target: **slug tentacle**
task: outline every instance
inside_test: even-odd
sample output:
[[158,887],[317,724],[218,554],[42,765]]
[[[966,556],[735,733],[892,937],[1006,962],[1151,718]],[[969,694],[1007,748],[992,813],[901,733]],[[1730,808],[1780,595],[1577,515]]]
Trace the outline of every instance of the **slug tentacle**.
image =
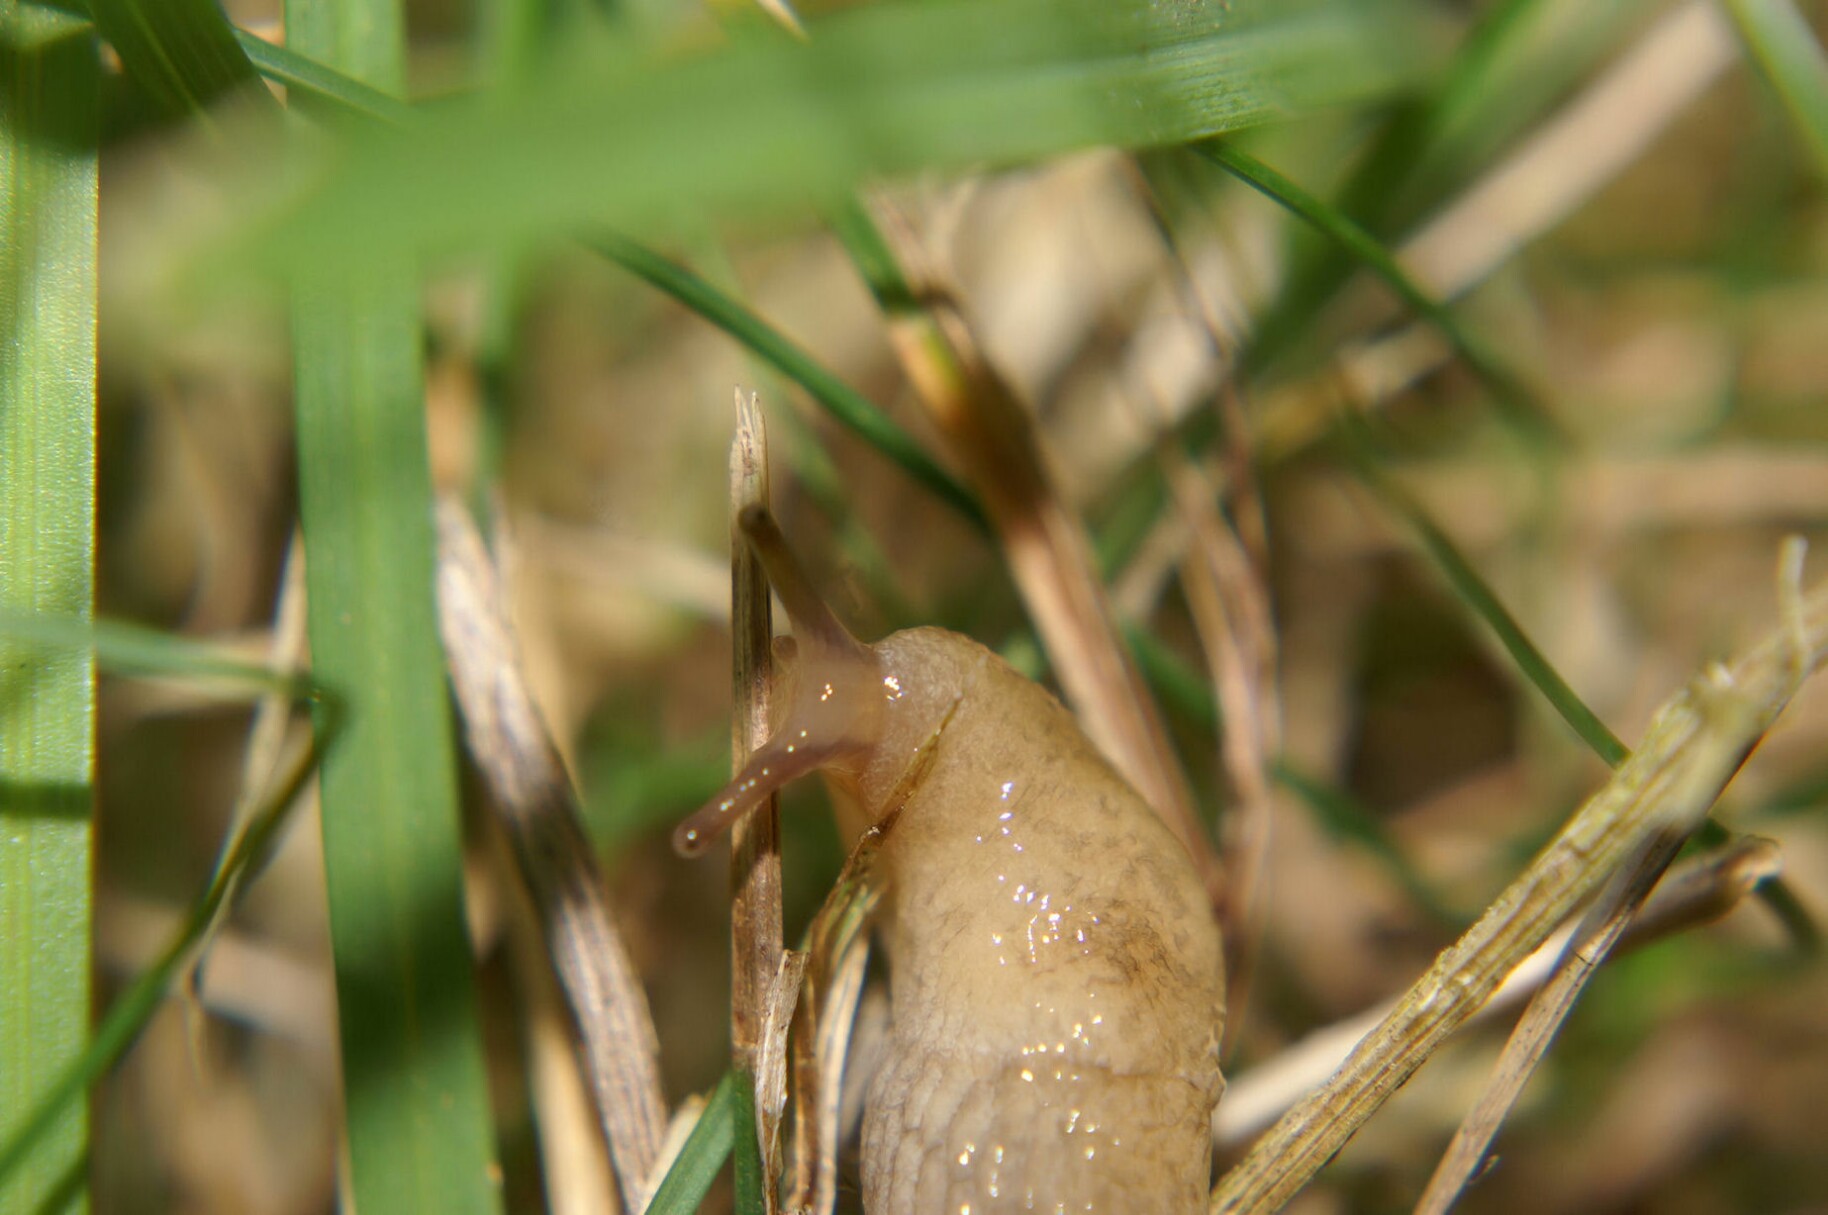
[[793,646],[781,646],[787,669],[785,711],[776,713],[780,723],[766,745],[757,750],[735,779],[676,829],[673,840],[676,851],[687,856],[701,856],[721,834],[764,803],[767,797],[792,781],[820,769],[840,769],[875,746],[884,697],[880,664],[873,650],[854,639],[813,591],[769,512],[754,505],[739,515],[739,527],[762,563],[775,590],[786,607],[795,634]]

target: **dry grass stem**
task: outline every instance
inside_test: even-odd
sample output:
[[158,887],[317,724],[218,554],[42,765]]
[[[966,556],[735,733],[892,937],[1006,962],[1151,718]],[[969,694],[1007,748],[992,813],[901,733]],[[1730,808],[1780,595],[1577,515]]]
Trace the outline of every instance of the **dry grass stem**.
[[1556,225],[1630,164],[1738,59],[1738,43],[1726,18],[1706,0],[1688,0],[1663,16],[1634,47],[1528,139],[1509,158],[1466,191],[1399,249],[1399,260],[1415,279],[1439,297],[1450,298],[1464,292],[1514,255],[1523,246]]
[[869,956],[869,925],[881,892],[870,880],[870,870],[881,835],[875,830],[861,838],[809,929],[800,1012],[794,1021],[795,1044],[792,1080],[796,1113],[790,1208],[808,1215],[832,1215],[837,1197],[837,1150],[840,1137],[844,1071]]
[[[740,389],[736,391],[737,425],[730,453],[732,670],[734,706],[732,744],[733,772],[740,772],[751,754],[766,742],[770,732],[770,700],[773,676],[771,598],[765,572],[736,523],[743,509],[753,504],[767,509],[769,498],[767,443],[764,417],[754,394],[745,399]],[[771,796],[764,807],[735,824],[732,831],[732,1040],[739,1065],[752,1069],[769,993],[780,965],[782,946],[777,798]]]
[[[1357,1044],[1377,1028],[1396,1006],[1386,1004],[1314,1032],[1280,1054],[1232,1079],[1214,1120],[1215,1148],[1222,1151],[1243,1146],[1336,1072]],[[1723,916],[1744,901],[1761,884],[1781,873],[1781,857],[1775,842],[1747,836],[1719,850],[1673,868],[1629,922],[1620,950],[1634,949]],[[1514,968],[1469,1022],[1483,1022],[1509,1013],[1540,989],[1555,971],[1575,934],[1572,924],[1558,932]]]
[[786,1114],[789,1085],[789,1059],[794,1018],[806,972],[807,954],[794,950],[783,950],[776,974],[768,992],[760,1039],[754,1060],[754,1086],[757,1123],[767,1210],[773,1212],[780,1208],[778,1180],[784,1175],[782,1130]]
[[[771,794],[763,806],[733,824],[731,848],[732,914],[731,1035],[736,1064],[753,1077],[758,1144],[765,1162],[772,1157],[764,1079],[758,1068],[772,992],[782,964],[783,944],[778,796]],[[740,388],[735,391],[736,429],[729,456],[730,498],[732,666],[733,690],[732,771],[739,774],[752,753],[769,740],[773,677],[771,596],[765,572],[737,522],[746,507],[769,507],[768,449],[764,416],[755,393],[745,398]],[[777,1205],[773,1185],[764,1188],[769,1211]]]
[[519,874],[525,884],[579,1034],[583,1058],[626,1210],[644,1210],[666,1119],[657,1066],[658,1044],[646,999],[604,895],[591,844],[582,829],[575,794],[524,679],[495,571],[463,505],[448,496],[439,503],[438,602],[452,681],[471,753],[485,781]]
[[1444,1215],[1481,1168],[1491,1142],[1592,976],[1618,943],[1639,907],[1680,849],[1683,837],[1675,832],[1652,835],[1580,921],[1551,978],[1532,999],[1507,1042],[1484,1093],[1462,1121],[1416,1207],[1417,1215]]
[[1223,887],[1219,868],[1157,710],[1125,651],[1084,530],[1056,488],[1031,418],[1010,384],[989,362],[954,299],[923,264],[905,221],[886,224],[920,307],[896,313],[890,320],[890,339],[906,374],[989,513],[1022,598],[1048,652],[1062,688],[1090,738],[1181,838],[1215,898]]
[[1587,801],[1522,875],[1507,888],[1473,927],[1443,953],[1372,1034],[1362,1041],[1328,1084],[1296,1105],[1214,1189],[1213,1212],[1267,1212],[1281,1207],[1461,1023],[1483,1005],[1516,962],[1536,948],[1576,906],[1606,882],[1653,836],[1674,832],[1684,836],[1699,823],[1748,753],[1782,710],[1802,678],[1828,657],[1828,592],[1818,592],[1805,604],[1790,607],[1783,626],[1731,666],[1714,665],[1664,705],[1640,746],[1602,790]]
[[1241,537],[1217,509],[1217,491],[1194,465],[1169,455],[1168,477],[1179,512],[1186,521],[1193,547],[1182,565],[1182,585],[1206,656],[1221,714],[1220,751],[1236,800],[1226,820],[1224,859],[1226,887],[1220,911],[1227,957],[1227,1044],[1235,1041],[1243,1019],[1255,948],[1261,931],[1262,908],[1258,893],[1273,821],[1270,763],[1281,751],[1281,713],[1275,628],[1268,590]]

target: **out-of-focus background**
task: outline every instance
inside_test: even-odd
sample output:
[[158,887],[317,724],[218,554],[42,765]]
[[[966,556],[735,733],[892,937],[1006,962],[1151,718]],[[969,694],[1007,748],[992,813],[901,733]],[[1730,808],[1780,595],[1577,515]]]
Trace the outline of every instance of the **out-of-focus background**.
[[[870,186],[961,300],[983,347],[1030,407],[1064,502],[1090,529],[1119,614],[1202,679],[1209,665],[1182,571],[1200,545],[1161,470],[1205,490],[1264,562],[1281,733],[1273,823],[1262,865],[1261,939],[1228,1070],[1237,1080],[1307,1034],[1400,992],[1605,776],[1328,436],[1340,408],[1379,417],[1378,458],[1459,545],[1571,686],[1627,744],[1690,675],[1775,626],[1778,543],[1828,521],[1828,224],[1820,114],[1798,116],[1748,56],[1725,5],[1500,1],[1428,4],[1426,61],[1399,88],[1249,132],[1240,145],[1362,222],[1548,403],[1563,442],[1535,446],[1433,329],[1288,212],[1190,153],[1088,149],[983,171],[918,172]],[[721,330],[598,255],[549,233],[485,263],[438,270],[425,286],[427,406],[434,479],[453,489],[493,480],[511,530],[511,604],[543,706],[577,777],[612,899],[655,1011],[669,1101],[709,1088],[728,1066],[727,869],[673,856],[667,830],[728,776],[727,462],[734,385],[758,391],[772,430],[775,511],[824,594],[862,637],[939,622],[1041,670],[1020,597],[996,546]],[[1828,982],[1803,945],[1758,900],[1607,965],[1503,1132],[1466,1211],[1806,1211],[1827,1204]],[[170,197],[168,130],[125,130],[103,156],[99,610],[262,655],[297,509],[286,331],[279,308],[220,309],[152,326],[109,267],[133,264],[136,200]],[[335,1205],[340,1100],[332,975],[317,821],[307,809],[214,943],[201,994],[171,998],[96,1098],[93,1164],[98,1211],[316,1213]],[[99,727],[98,969],[103,999],[147,963],[210,873],[239,786],[250,715],[178,683],[104,678]],[[810,208],[735,219],[685,200],[664,247],[775,325],[954,468],[890,347],[884,318],[853,262]],[[553,1026],[520,895],[474,822],[466,862],[491,1088],[511,1209],[590,1209],[584,1197],[549,1192],[528,1078]],[[1503,1041],[1504,1025],[1484,1025],[1447,1048],[1298,1201],[1303,1212],[1406,1210]],[[1720,822],[1779,842],[1786,882],[1814,917],[1828,916],[1828,691],[1808,688],[1727,794]],[[431,98],[469,87],[493,6],[422,0],[408,6],[412,88]],[[793,789],[783,810],[788,940],[803,930],[843,859],[820,789]],[[1181,700],[1163,710],[1205,816],[1220,825],[1238,798],[1213,722]],[[701,54],[756,11],[653,0],[638,7],[656,56]],[[552,5],[551,55],[598,36],[590,5]],[[283,42],[277,5],[235,2],[236,24]],[[802,12],[815,43],[834,8]]]

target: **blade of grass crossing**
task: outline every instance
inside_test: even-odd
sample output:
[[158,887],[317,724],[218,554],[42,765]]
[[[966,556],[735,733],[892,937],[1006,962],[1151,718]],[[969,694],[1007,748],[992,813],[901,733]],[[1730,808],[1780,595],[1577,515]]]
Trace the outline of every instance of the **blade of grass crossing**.
[[[87,618],[92,609],[98,70],[94,43],[80,23],[0,0],[0,350],[0,552],[0,604],[7,610]],[[0,963],[0,1134],[11,1140],[85,1044],[89,1019],[93,662],[87,651],[30,656],[14,642],[0,642]],[[69,1211],[85,1207],[86,1117],[80,1103],[70,1103],[52,1118],[36,1144],[0,1173],[0,1211]]]
[[1382,279],[1414,312],[1434,326],[1487,387],[1509,421],[1522,436],[1537,443],[1557,442],[1562,436],[1553,415],[1532,389],[1444,306],[1419,286],[1386,248],[1360,226],[1260,160],[1224,140],[1210,140],[1194,146],[1201,155],[1299,216],[1338,244]]
[[974,496],[930,457],[912,437],[863,396],[845,384],[800,347],[725,292],[689,270],[618,234],[600,230],[589,239],[590,247],[675,299],[736,339],[759,358],[802,387],[831,415],[988,534],[989,524]]
[[258,77],[215,0],[89,0],[96,27],[114,47],[129,75],[168,115],[179,117],[194,115],[236,93],[260,88]]
[[313,175],[315,194],[276,225],[230,232],[215,270],[243,273],[250,262],[359,265],[377,250],[497,244],[603,221],[630,231],[670,226],[678,198],[689,197],[707,213],[757,215],[837,196],[862,178],[985,162],[1004,163],[1100,143],[1139,145],[1181,141],[1389,93],[1423,70],[1430,46],[1428,6],[1407,0],[1252,0],[1227,6],[1163,6],[1135,0],[942,0],[866,6],[819,20],[808,41],[738,38],[716,52],[641,59],[623,39],[598,40],[507,97],[494,93],[439,106],[410,132],[369,132],[352,141],[330,175]]
[[[434,540],[424,412],[417,281],[409,261],[381,256],[358,271],[304,278],[296,284],[294,345],[301,510],[306,549],[310,639],[316,671],[349,696],[348,734],[324,765],[321,788],[326,875],[338,991],[351,1187],[362,1215],[399,1212],[490,1213],[500,1211],[497,1166],[464,913],[455,757],[434,606]],[[391,0],[289,0],[285,11],[291,45],[383,90],[398,90],[404,79],[403,17]]]

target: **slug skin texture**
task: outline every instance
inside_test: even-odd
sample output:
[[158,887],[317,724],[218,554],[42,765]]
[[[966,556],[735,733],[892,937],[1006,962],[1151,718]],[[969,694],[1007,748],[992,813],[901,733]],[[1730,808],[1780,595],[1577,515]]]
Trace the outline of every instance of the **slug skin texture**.
[[[812,621],[805,594],[786,594],[798,642],[782,725],[728,790],[680,829],[681,848],[701,851],[710,834],[787,780],[817,767],[838,787],[841,829],[852,842],[871,825],[886,826],[875,868],[884,889],[879,923],[889,963],[892,1023],[887,1057],[868,1088],[861,1141],[864,1208],[868,1215],[986,1215],[993,1212],[1195,1213],[1205,1211],[1209,1186],[1211,1116],[1223,1087],[1216,1054],[1225,1001],[1219,933],[1190,859],[1177,839],[1093,747],[1055,698],[969,638],[937,628],[908,629],[869,647],[855,642],[827,615]],[[774,581],[799,576],[784,553],[750,531]]]

